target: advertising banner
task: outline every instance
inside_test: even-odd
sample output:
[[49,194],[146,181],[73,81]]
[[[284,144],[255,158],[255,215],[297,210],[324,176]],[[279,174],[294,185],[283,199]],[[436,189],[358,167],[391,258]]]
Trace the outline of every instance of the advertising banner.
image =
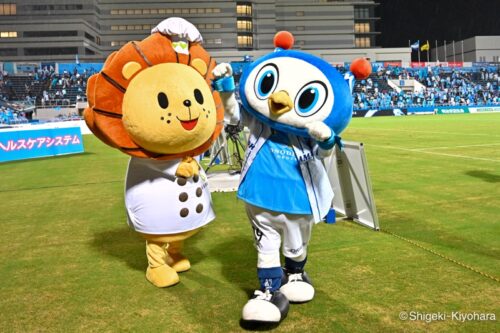
[[63,74],[64,72],[73,73],[75,69],[79,74],[83,74],[85,70],[85,72],[90,75],[93,74],[97,73],[102,70],[103,64],[104,63],[58,63],[57,69],[58,73],[59,74]]
[[399,61],[392,61],[390,62],[384,62],[384,67],[386,67],[386,68],[390,66],[393,67],[401,67],[402,65],[403,64]]
[[500,106],[487,106],[483,107],[469,107],[470,114],[471,113],[476,113],[495,112],[500,112]]
[[34,73],[35,69],[39,67],[40,63],[36,62],[31,63],[25,62],[27,63],[21,62],[16,62],[16,68],[15,73],[18,74],[25,74]]
[[500,65],[500,63],[490,62],[474,62],[471,64],[475,67],[499,67]]
[[448,67],[463,67],[463,62],[448,62]]
[[15,63],[11,62],[6,62],[4,63],[3,64],[3,72],[5,72],[10,75],[14,75],[15,73]]
[[386,109],[380,110],[376,109],[362,110],[354,110],[352,116],[355,117],[364,117],[385,116],[402,116],[406,115],[406,110],[396,108],[394,109]]
[[83,142],[80,127],[69,127],[65,128],[41,129],[28,129],[30,130],[14,129],[0,130],[0,162],[19,160],[60,155],[68,154],[81,153],[84,151]]
[[435,107],[408,107],[407,110],[407,114],[410,115],[416,115],[433,114],[435,113],[434,108]]
[[460,114],[469,113],[469,108],[466,106],[447,106],[443,107],[435,107],[434,109],[436,114]]
[[373,62],[371,63],[372,67],[372,71],[376,72],[379,68],[383,68],[384,67],[384,63],[382,62]]
[[424,62],[411,62],[410,65],[412,68],[417,68],[426,67],[426,63]]

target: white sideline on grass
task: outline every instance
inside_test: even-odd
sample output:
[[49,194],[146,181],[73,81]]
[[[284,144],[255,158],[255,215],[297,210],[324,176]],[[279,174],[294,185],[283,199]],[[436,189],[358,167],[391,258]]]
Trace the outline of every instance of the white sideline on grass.
[[500,163],[500,160],[491,159],[485,158],[475,157],[463,155],[450,154],[434,152],[421,149],[415,149],[400,147],[395,146],[375,145],[368,145],[371,147],[387,149],[393,149],[406,151],[420,153],[430,154],[444,156],[451,157],[468,159],[486,161],[498,163]]

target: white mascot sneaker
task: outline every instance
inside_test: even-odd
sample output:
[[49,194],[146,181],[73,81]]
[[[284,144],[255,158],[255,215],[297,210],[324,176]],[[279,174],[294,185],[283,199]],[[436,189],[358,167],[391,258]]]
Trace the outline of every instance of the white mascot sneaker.
[[271,292],[267,290],[263,292],[260,290],[256,290],[253,295],[243,308],[242,313],[242,319],[245,321],[272,323],[277,323],[286,317],[289,307],[289,302],[283,294],[279,291]]
[[310,301],[314,298],[315,291],[311,281],[305,272],[300,273],[285,273],[282,280],[282,285],[280,290],[286,297],[290,302],[295,303],[302,303]]

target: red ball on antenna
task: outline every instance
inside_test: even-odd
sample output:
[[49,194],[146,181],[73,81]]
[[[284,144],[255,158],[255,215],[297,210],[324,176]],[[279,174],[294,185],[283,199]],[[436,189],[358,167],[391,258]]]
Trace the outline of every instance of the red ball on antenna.
[[356,79],[366,79],[371,74],[372,70],[371,64],[370,63],[367,59],[363,58],[356,58],[351,64],[350,69],[351,73],[355,76]]
[[292,48],[294,43],[294,38],[292,34],[290,32],[286,31],[280,31],[275,34],[273,41],[274,46],[283,49],[287,50]]

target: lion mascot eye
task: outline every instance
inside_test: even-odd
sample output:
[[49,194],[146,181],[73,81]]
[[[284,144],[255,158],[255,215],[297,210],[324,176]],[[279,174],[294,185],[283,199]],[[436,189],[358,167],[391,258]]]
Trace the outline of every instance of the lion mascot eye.
[[162,93],[159,93],[157,97],[158,101],[158,105],[159,104],[161,108],[166,109],[167,109],[169,104],[167,96],[165,93],[161,92]]

